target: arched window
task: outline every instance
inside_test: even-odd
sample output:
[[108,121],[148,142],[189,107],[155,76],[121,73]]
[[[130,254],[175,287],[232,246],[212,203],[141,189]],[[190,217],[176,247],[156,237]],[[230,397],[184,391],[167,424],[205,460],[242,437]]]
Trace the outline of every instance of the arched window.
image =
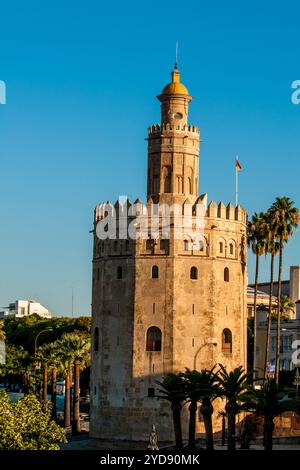
[[232,335],[231,330],[226,328],[226,329],[223,330],[222,335],[222,352],[226,354],[231,354],[232,352]]
[[193,279],[198,279],[198,270],[197,268],[193,266],[192,268],[191,266],[190,274],[190,278]]
[[147,239],[146,242],[146,250],[151,250],[152,248],[152,239]]
[[117,269],[117,279],[122,279],[123,277],[123,270],[121,266],[118,266]]
[[99,351],[99,330],[97,326],[94,331],[94,351]]
[[225,282],[229,282],[229,269],[230,268],[226,267],[224,269],[224,280]]
[[189,177],[187,181],[188,181],[188,193],[191,194],[192,194],[192,181],[190,177]]
[[224,247],[223,242],[219,242],[219,253],[223,253],[224,249]]
[[125,244],[125,251],[129,251],[130,247],[129,241],[130,240],[126,239]]
[[147,332],[147,337],[146,350],[149,351],[161,351],[162,334],[160,329],[157,327],[150,327]]
[[165,167],[164,167],[163,173],[164,177],[164,192],[166,193],[170,193],[171,191],[171,167],[169,166]]
[[177,178],[177,191],[179,194],[183,193],[183,178],[184,177],[180,176],[178,177]]
[[155,265],[153,266],[152,267],[151,275],[153,279],[157,279],[159,276],[159,270],[158,266]]
[[117,252],[118,250],[118,241],[116,241],[118,240],[114,241],[114,252]]
[[201,240],[200,239],[199,246],[199,251],[203,252],[204,250],[204,242]]
[[229,246],[229,251],[230,255],[233,255],[234,253],[234,248],[233,243],[230,243]]
[[189,251],[189,241],[188,240],[184,240],[184,251]]

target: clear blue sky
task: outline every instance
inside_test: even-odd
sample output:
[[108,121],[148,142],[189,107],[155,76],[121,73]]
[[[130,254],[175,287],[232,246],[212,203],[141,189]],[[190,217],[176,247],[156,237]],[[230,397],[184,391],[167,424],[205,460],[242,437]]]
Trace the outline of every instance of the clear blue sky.
[[[291,105],[291,81],[300,79],[299,56],[300,2],[264,1],[167,2],[123,1],[18,1],[1,3],[0,52],[0,78],[7,84],[7,104],[0,107],[0,143],[1,181],[0,306],[19,298],[37,298],[56,314],[71,314],[71,287],[75,290],[75,314],[90,313],[92,240],[89,231],[92,227],[93,209],[96,203],[126,194],[132,199],[145,197],[147,148],[145,139],[148,125],[159,121],[159,104],[155,97],[168,82],[174,59],[175,41],[179,40],[179,63],[183,81],[194,98],[190,110],[190,122],[200,127],[203,141],[200,165],[200,193],[207,192],[211,200],[234,201],[234,157],[238,152],[243,169],[240,175],[240,201],[250,212],[267,209],[277,195],[289,195],[300,207],[300,189],[299,182],[300,106]],[[286,277],[289,264],[300,264],[299,232],[284,254]],[[254,271],[250,260],[250,279]]]

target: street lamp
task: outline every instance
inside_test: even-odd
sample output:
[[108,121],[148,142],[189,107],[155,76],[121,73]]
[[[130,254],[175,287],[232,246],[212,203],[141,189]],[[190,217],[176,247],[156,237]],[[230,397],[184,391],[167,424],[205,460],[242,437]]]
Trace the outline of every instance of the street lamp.
[[194,357],[194,370],[196,370],[196,367],[197,357],[200,351],[206,346],[211,345],[216,347],[218,343],[210,341],[212,342],[207,342],[200,346],[200,347],[197,351]]
[[40,331],[39,331],[35,338],[34,345],[34,356],[36,359],[37,349],[37,342],[38,338],[42,333],[50,331],[53,331],[53,328],[51,327],[49,327],[44,329]]
[[53,329],[52,327],[48,327],[38,332],[35,338],[34,345],[34,360],[35,358],[34,365],[34,376],[36,373],[38,368],[36,360],[37,350],[37,342],[38,338],[42,333],[50,331],[53,331]]

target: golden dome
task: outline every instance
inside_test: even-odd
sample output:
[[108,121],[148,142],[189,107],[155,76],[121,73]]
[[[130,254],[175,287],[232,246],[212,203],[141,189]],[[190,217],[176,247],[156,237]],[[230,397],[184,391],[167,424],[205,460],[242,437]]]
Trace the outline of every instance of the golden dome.
[[172,73],[172,82],[167,85],[163,90],[162,94],[180,94],[189,95],[187,88],[180,82],[180,73],[176,68]]

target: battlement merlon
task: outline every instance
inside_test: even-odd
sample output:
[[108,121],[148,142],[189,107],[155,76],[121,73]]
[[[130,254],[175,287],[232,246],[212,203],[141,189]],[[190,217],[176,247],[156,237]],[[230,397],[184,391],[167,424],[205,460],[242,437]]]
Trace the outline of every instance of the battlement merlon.
[[[176,210],[172,205],[168,207],[164,204],[158,204],[158,216],[164,217],[167,210],[172,218],[177,214],[189,216],[193,218],[201,217],[206,219],[210,219],[240,222],[245,225],[247,224],[247,211],[239,205],[235,206],[231,203],[226,206],[222,201],[217,204],[212,200],[207,206],[207,195],[203,194],[197,198],[196,203],[191,203],[188,197],[182,204],[176,203]],[[94,212],[94,224],[96,224],[101,220],[108,216],[113,216],[117,220],[120,218],[128,217],[129,221],[138,216],[152,217],[157,217],[157,209],[153,207],[154,205],[152,198],[149,198],[146,205],[138,198],[133,205],[129,199],[122,205],[118,199],[114,204],[109,201],[96,205]]]
[[176,133],[179,132],[191,134],[194,134],[193,138],[197,137],[200,138],[200,129],[197,127],[193,125],[182,125],[184,124],[172,125],[168,123],[166,124],[161,124],[163,125],[155,124],[153,125],[148,128],[148,134],[149,138],[153,138],[162,137],[164,132],[165,133],[172,132],[176,131]]

